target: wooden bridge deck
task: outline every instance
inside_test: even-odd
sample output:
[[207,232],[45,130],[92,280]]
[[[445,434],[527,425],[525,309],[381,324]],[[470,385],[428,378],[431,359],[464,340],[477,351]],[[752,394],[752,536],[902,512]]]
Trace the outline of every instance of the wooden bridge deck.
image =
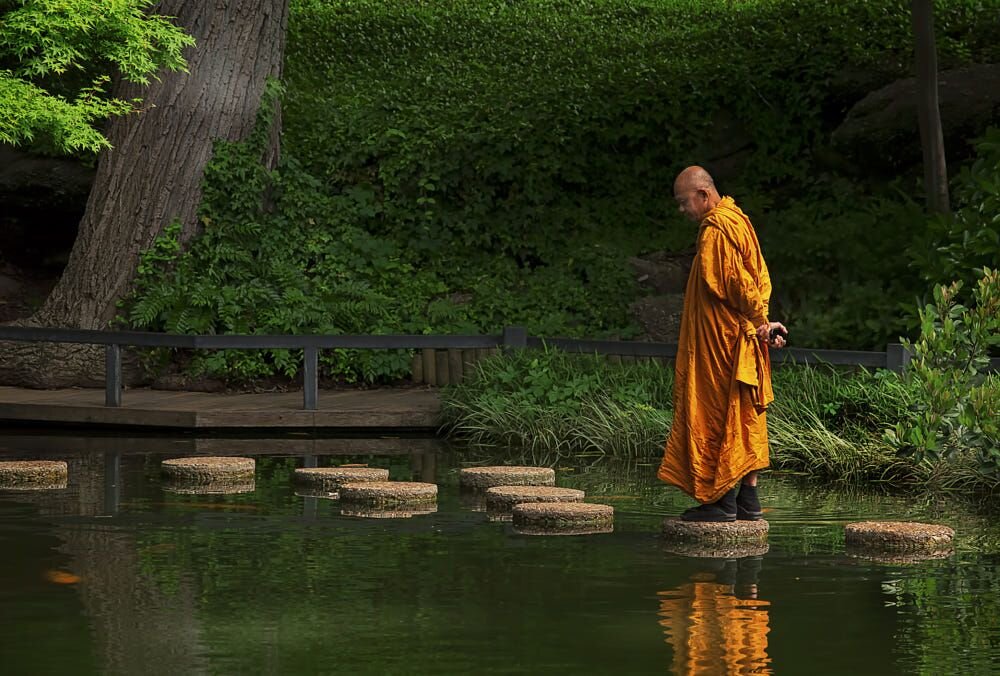
[[124,391],[121,407],[106,407],[104,389],[81,389],[35,390],[12,387],[0,387],[0,421],[13,422],[185,429],[280,428],[310,430],[433,430],[439,426],[440,402],[438,392],[429,388],[354,390],[324,390],[319,393],[317,410],[302,410],[302,392],[231,394],[135,389]]

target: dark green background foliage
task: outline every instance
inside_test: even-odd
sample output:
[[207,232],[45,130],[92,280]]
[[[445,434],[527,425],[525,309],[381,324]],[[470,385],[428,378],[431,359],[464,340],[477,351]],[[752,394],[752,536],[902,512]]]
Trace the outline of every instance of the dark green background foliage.
[[[138,326],[170,330],[264,332],[497,332],[504,324],[523,324],[534,334],[633,337],[637,332],[626,308],[640,293],[625,260],[631,255],[693,246],[695,228],[678,217],[670,192],[675,173],[745,136],[752,151],[743,171],[719,186],[742,202],[756,222],[775,281],[775,315],[792,322],[797,345],[877,347],[906,329],[904,310],[925,287],[921,273],[902,252],[927,225],[913,196],[920,185],[916,173],[884,186],[823,172],[815,160],[852,101],[839,83],[853,73],[877,86],[907,74],[913,56],[908,2],[682,1],[662,0],[500,1],[296,0],[292,6],[285,81],[283,165],[271,174],[256,165],[256,148],[226,145],[209,168],[203,213],[205,234],[178,263],[147,261],[130,320]],[[936,2],[941,65],[1000,61],[1000,2]],[[242,376],[295,371],[296,361],[280,355],[216,355],[201,366]],[[342,354],[326,363],[329,372],[376,379],[403,374],[405,357]],[[939,237],[952,242],[955,226],[940,225]],[[927,274],[938,262],[918,261]],[[996,181],[996,163],[983,174]]]

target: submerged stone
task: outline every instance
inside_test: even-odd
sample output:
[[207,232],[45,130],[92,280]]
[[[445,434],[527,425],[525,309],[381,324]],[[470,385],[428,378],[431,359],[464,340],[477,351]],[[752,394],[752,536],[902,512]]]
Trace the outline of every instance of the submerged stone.
[[769,552],[769,546],[766,542],[762,543],[757,542],[745,543],[736,542],[728,544],[716,544],[690,541],[686,542],[678,541],[670,541],[665,544],[665,548],[669,553],[692,558],[735,559],[762,556]]
[[226,495],[250,493],[255,491],[255,481],[242,482],[220,481],[218,482],[164,484],[163,490],[170,493],[188,495]]
[[489,488],[497,486],[553,486],[555,482],[555,471],[551,468],[524,466],[491,466],[485,467],[464,468],[460,472],[460,485],[462,489],[484,491]]
[[409,518],[416,516],[435,513],[437,509],[436,503],[404,504],[398,505],[384,505],[380,506],[360,505],[350,505],[341,509],[341,515],[360,518],[387,519]]
[[740,546],[760,545],[766,543],[770,525],[766,520],[723,522],[694,522],[684,521],[676,517],[671,517],[663,520],[661,533],[665,540],[671,543],[690,543],[713,549],[727,549]]
[[68,478],[68,464],[63,461],[26,460],[22,461],[6,461],[0,462],[0,489],[11,490],[50,490],[67,488]]

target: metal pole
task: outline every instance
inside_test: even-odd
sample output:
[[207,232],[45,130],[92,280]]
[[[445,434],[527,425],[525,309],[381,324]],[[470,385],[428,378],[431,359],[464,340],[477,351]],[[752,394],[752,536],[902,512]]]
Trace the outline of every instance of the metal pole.
[[318,349],[315,347],[306,347],[304,350],[304,380],[303,384],[304,410],[316,410],[318,402]]
[[509,352],[514,349],[524,349],[527,345],[527,330],[523,327],[514,326],[504,327],[503,336],[503,342],[504,350]]
[[121,451],[106,451],[104,455],[105,464],[104,473],[104,511],[105,515],[112,516],[117,514],[119,510],[120,499],[121,455]]

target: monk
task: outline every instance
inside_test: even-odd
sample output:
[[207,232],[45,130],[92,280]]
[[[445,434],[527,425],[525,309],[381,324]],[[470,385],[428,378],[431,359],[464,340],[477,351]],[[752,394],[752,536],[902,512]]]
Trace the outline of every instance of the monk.
[[769,347],[783,348],[788,330],[780,323],[767,319],[771,282],[753,226],[731,197],[720,197],[710,174],[696,165],[681,172],[674,183],[674,195],[682,215],[700,224],[696,253],[686,287],[675,372],[673,422],[657,477],[679,488],[703,504],[685,511],[680,517],[686,521],[724,522],[761,519],[762,511],[757,492],[757,471],[770,465],[765,410],[773,399]]

